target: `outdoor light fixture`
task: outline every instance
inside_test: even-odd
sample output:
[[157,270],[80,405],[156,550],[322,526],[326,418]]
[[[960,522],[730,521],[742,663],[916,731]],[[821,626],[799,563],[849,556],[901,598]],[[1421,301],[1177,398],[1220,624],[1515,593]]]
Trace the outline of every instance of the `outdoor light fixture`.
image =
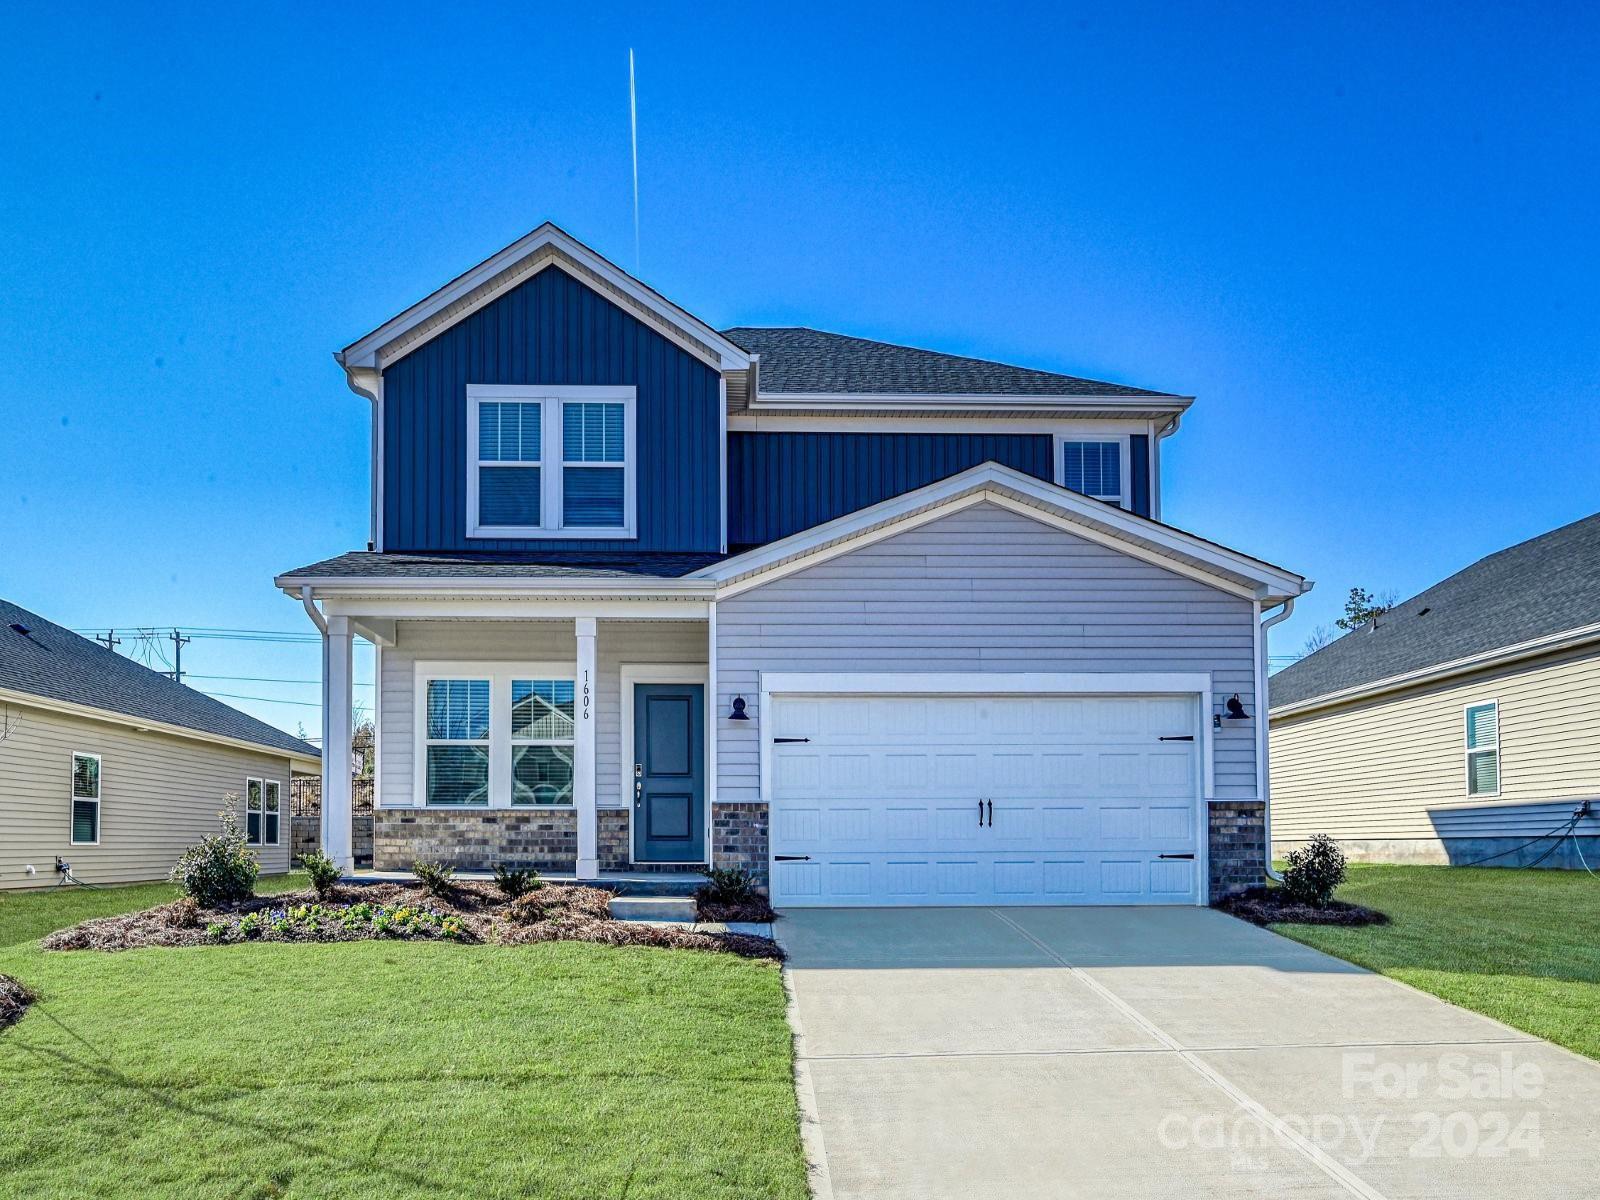
[[746,711],[746,700],[741,696],[736,696],[732,702],[732,711],[729,717],[730,720],[745,721],[750,719]]
[[1237,720],[1248,719],[1248,715],[1237,693],[1225,702],[1227,718],[1231,720]]

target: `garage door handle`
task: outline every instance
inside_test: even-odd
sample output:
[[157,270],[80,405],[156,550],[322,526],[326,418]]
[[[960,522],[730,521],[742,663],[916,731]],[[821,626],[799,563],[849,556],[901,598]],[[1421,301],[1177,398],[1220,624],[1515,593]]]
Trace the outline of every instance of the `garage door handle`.
[[775,737],[772,741],[776,744],[801,743],[809,743],[809,737]]
[[810,861],[810,855],[775,855],[774,860],[778,862],[805,861]]
[[1168,854],[1164,853],[1158,855],[1158,859],[1195,860],[1195,853],[1188,853]]
[[988,809],[988,824],[991,828],[993,824],[993,805],[992,800],[987,801]]

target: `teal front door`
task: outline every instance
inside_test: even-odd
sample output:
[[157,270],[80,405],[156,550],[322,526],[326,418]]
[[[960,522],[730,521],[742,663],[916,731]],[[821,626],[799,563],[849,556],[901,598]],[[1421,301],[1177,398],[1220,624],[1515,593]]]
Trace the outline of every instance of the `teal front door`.
[[704,687],[699,684],[636,684],[634,688],[634,774],[633,857],[636,862],[705,862],[705,784]]

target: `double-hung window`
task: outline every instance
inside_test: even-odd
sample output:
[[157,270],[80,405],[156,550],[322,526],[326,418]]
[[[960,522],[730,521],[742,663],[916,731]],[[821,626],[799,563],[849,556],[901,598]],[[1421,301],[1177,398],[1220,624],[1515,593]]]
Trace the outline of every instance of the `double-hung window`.
[[101,760],[99,754],[73,753],[72,758],[71,797],[71,844],[76,845],[96,845],[100,839]]
[[1496,796],[1500,792],[1500,778],[1498,712],[1497,701],[1468,705],[1465,710],[1465,764],[1468,795]]
[[511,801],[512,805],[570,805],[573,800],[574,714],[575,685],[572,679],[511,679],[509,732],[511,764]]
[[487,678],[434,678],[426,680],[425,703],[425,802],[430,805],[453,806],[485,806],[489,803],[491,680]]
[[1091,498],[1126,506],[1129,492],[1129,440],[1123,436],[1077,438],[1062,436],[1057,439],[1057,480],[1062,486]]
[[469,385],[467,389],[467,535],[480,538],[635,537],[635,389],[630,387],[518,385]]
[[417,674],[419,729],[417,782],[419,803],[426,806],[498,808],[572,805],[578,693],[571,664],[506,664],[418,663]]
[[246,778],[246,805],[245,841],[249,845],[262,845],[263,805],[263,781],[258,778]]

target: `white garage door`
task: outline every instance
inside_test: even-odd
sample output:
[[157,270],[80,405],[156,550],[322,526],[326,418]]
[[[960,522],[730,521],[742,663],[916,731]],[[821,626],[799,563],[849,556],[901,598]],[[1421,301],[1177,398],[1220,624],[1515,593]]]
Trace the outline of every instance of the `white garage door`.
[[1109,904],[1191,904],[1200,901],[1196,703],[1193,696],[850,696],[774,696],[770,736],[772,895],[777,906]]

